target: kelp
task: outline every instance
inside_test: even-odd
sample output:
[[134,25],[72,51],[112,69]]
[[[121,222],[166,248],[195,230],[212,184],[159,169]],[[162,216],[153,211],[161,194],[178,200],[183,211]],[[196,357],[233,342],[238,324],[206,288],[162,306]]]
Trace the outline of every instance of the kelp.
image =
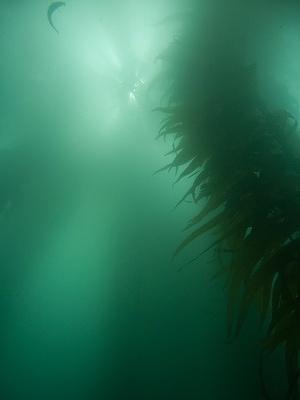
[[[202,41],[188,35],[175,43],[162,58],[169,71],[169,79],[173,79],[172,90],[169,94],[169,105],[157,109],[165,116],[159,133],[159,137],[175,137],[176,143],[168,156],[175,156],[167,166],[168,170],[183,168],[176,181],[192,176],[194,182],[178,204],[190,198],[196,203],[206,201],[201,210],[187,223],[187,230],[194,229],[175,250],[176,256],[192,242],[211,232],[216,236],[209,248],[201,251],[191,262],[195,262],[207,250],[221,245],[230,251],[230,255],[222,269],[228,279],[228,336],[235,337],[239,334],[250,309],[254,304],[259,311],[261,325],[267,324],[267,335],[262,344],[263,351],[271,352],[283,346],[288,360],[295,359],[300,350],[300,144],[297,119],[286,109],[272,109],[263,101],[259,88],[256,64],[246,64],[243,58],[222,53],[211,54],[209,60],[200,54],[203,49]],[[296,384],[297,368],[288,361],[287,370],[289,381],[289,398],[293,398]],[[191,70],[197,70],[199,75],[191,77]]]

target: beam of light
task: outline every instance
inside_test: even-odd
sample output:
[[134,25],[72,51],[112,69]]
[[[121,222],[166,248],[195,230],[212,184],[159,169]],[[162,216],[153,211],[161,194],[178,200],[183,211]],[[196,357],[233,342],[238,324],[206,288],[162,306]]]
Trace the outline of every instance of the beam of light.
[[133,91],[130,91],[129,94],[129,103],[132,104],[136,103],[136,97]]
[[[140,13],[144,13],[144,7],[128,16],[135,29],[128,29],[121,24],[115,25],[118,20],[112,17],[111,21],[102,11],[101,18],[93,14],[84,6],[79,10],[74,8],[73,15],[69,17],[69,29],[65,28],[61,39],[64,43],[64,57],[69,54],[70,66],[70,78],[73,82],[72,89],[76,88],[76,105],[78,109],[78,118],[82,126],[86,123],[85,138],[89,139],[87,132],[94,132],[91,136],[91,141],[97,137],[94,133],[98,132],[101,137],[119,131],[123,121],[129,120],[126,113],[137,112],[145,92],[144,88],[158,67],[153,65],[155,56],[168,40],[169,35],[163,35],[152,27],[152,21],[159,18],[152,14],[162,14],[150,7],[146,17],[141,19]],[[125,21],[126,14],[120,19]]]

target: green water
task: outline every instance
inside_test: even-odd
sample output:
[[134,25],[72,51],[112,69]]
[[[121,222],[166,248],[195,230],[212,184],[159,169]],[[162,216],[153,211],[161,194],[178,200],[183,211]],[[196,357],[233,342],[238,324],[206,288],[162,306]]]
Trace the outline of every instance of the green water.
[[[70,399],[76,400],[103,399],[186,399],[259,399],[257,343],[260,337],[255,316],[250,317],[241,337],[233,343],[226,343],[226,293],[224,282],[211,279],[216,263],[212,251],[203,256],[198,263],[178,271],[181,265],[210,243],[209,237],[192,245],[175,262],[171,258],[176,247],[184,237],[183,228],[196,211],[194,204],[184,203],[174,211],[174,207],[189,187],[189,180],[173,185],[174,173],[152,174],[166,163],[165,155],[171,144],[155,140],[160,123],[160,115],[152,111],[160,102],[162,93],[151,83],[162,66],[155,58],[170,42],[180,29],[177,22],[158,24],[168,15],[188,8],[186,2],[177,0],[129,1],[74,0],[57,10],[53,18],[59,34],[52,29],[47,20],[48,0],[19,2],[12,0],[0,3],[1,85],[0,112],[0,150],[2,154],[1,193],[1,265],[0,298],[1,323],[0,346],[1,356],[0,393],[3,400]],[[290,45],[296,47],[296,37],[292,31]],[[299,85],[292,76],[291,81],[296,92]],[[295,73],[297,62],[290,67]]]

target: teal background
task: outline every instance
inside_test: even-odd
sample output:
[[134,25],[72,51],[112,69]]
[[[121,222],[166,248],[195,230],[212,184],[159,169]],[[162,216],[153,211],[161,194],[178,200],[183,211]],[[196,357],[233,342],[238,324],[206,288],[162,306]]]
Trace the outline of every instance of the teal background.
[[[152,110],[160,104],[163,90],[160,82],[153,83],[162,68],[157,58],[182,28],[175,14],[191,6],[180,0],[122,1],[72,0],[52,16],[59,35],[49,26],[46,15],[50,1],[10,1],[0,3],[0,98],[1,208],[0,321],[0,391],[4,400],[35,399],[173,399],[259,399],[258,370],[258,342],[262,335],[258,328],[255,313],[250,316],[241,336],[233,344],[226,341],[226,288],[223,280],[211,280],[217,264],[213,252],[209,252],[196,262],[178,272],[178,268],[211,242],[210,236],[193,244],[174,261],[171,255],[184,236],[183,227],[199,208],[189,202],[173,209],[190,185],[189,179],[174,185],[175,172],[153,175],[156,170],[167,163],[166,153],[172,144],[155,140],[162,116]],[[279,48],[285,60],[272,69],[273,51],[263,67],[292,88],[294,97],[298,95],[298,33],[292,22],[285,26]],[[276,384],[278,392],[285,386],[278,354],[268,361],[267,380]],[[174,17],[159,23],[171,13]]]

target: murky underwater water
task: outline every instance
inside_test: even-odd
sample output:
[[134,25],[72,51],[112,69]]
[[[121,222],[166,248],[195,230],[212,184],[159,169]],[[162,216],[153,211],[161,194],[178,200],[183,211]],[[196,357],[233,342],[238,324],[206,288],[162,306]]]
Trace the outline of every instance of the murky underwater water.
[[[1,73],[0,143],[3,162],[1,175],[2,241],[0,298],[1,302],[1,358],[0,390],[2,399],[185,399],[259,399],[258,356],[257,342],[262,335],[257,328],[255,315],[251,316],[240,338],[231,344],[226,341],[226,293],[223,280],[211,280],[216,262],[212,252],[205,254],[198,263],[178,271],[178,267],[194,256],[200,243],[193,244],[175,261],[171,259],[176,246],[184,237],[183,229],[196,210],[192,203],[184,203],[174,210],[176,204],[189,187],[189,180],[174,185],[174,173],[152,174],[166,163],[165,154],[172,144],[154,140],[160,125],[160,115],[152,110],[160,104],[161,92],[150,84],[161,69],[156,58],[177,34],[177,22],[158,23],[169,15],[188,8],[185,1],[103,1],[99,0],[69,1],[52,15],[58,35],[47,21],[48,1],[2,1],[0,18]],[[203,249],[211,241],[208,236],[200,244]],[[278,371],[276,356],[272,368]],[[279,380],[278,391],[285,384]]]

